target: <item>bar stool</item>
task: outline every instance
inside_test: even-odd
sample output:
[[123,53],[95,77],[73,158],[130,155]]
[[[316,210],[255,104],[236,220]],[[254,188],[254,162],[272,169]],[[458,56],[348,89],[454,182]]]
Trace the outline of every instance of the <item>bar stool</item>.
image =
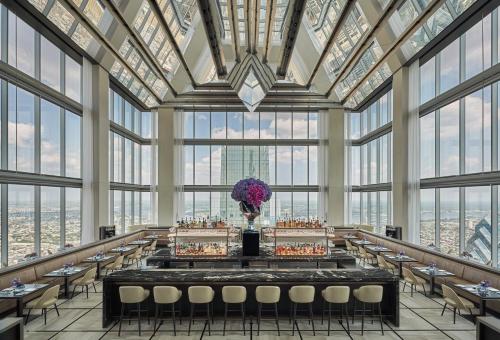
[[280,299],[280,295],[281,291],[279,286],[257,286],[255,292],[256,300],[258,303],[258,313],[257,317],[258,329],[258,336],[260,333],[260,325],[262,310],[262,304],[273,304],[274,306],[275,320],[278,333],[278,336],[280,336],[279,321],[278,310],[277,305]]
[[[346,286],[329,286],[321,292],[324,299],[328,304],[328,336],[330,335],[330,331],[332,304],[340,304],[340,310],[341,314],[339,319],[341,323],[344,316],[344,306],[345,308],[345,317],[347,325],[348,334],[350,334],[350,330],[348,318],[348,304],[350,293],[350,287]],[[322,321],[323,319],[323,310],[322,312]]]
[[293,315],[292,320],[292,337],[294,334],[296,320],[297,304],[308,304],[309,314],[309,319],[312,325],[313,335],[315,337],[315,330],[313,316],[312,304],[314,300],[315,290],[315,286],[305,285],[301,286],[292,286],[289,291],[289,297],[292,304]]
[[155,304],[154,336],[156,332],[156,327],[157,321],[159,314],[161,318],[163,311],[163,306],[171,303],[171,314],[173,325],[174,336],[176,335],[175,314],[175,303],[179,301],[182,295],[182,291],[178,290],[176,287],[168,286],[155,286],[153,289],[153,296]]
[[188,289],[188,298],[191,305],[190,310],[190,317],[188,329],[188,336],[190,335],[191,325],[193,322],[193,317],[196,305],[201,304],[206,304],[206,309],[207,317],[206,322],[208,325],[209,336],[211,331],[210,326],[211,315],[210,310],[210,306],[213,300],[215,292],[210,286],[190,286]]
[[367,286],[363,286],[358,289],[353,289],[353,294],[355,298],[355,302],[352,320],[353,323],[356,311],[356,300],[357,300],[363,303],[362,316],[362,336],[364,331],[364,318],[366,310],[365,307],[366,304],[372,305],[372,315],[374,314],[374,310],[375,304],[378,308],[378,313],[381,327],[382,335],[384,335],[382,317],[380,304],[382,300],[383,294],[383,287],[379,285],[371,285]]
[[[138,313],[138,323],[139,337],[141,334],[141,313],[140,304],[146,300],[150,296],[150,291],[143,288],[139,286],[120,286],[119,289],[119,293],[121,304],[121,309],[119,325],[119,330],[118,335],[120,336],[121,331],[121,327],[126,305],[130,305],[137,304],[137,310],[131,310],[128,312],[134,312],[134,311]],[[147,311],[146,309],[141,311]],[[149,323],[149,316],[148,321]]]
[[225,334],[227,315],[228,311],[230,311],[228,308],[229,304],[240,304],[241,315],[242,319],[243,327],[243,332],[245,336],[245,303],[247,295],[246,287],[242,286],[224,286],[222,289],[222,298],[225,305],[224,318],[223,333],[223,337]]

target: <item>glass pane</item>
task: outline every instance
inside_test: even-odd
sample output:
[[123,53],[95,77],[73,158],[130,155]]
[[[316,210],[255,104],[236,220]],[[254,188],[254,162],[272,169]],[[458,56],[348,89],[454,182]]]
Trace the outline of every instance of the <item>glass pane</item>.
[[473,259],[485,264],[491,261],[492,232],[491,225],[491,189],[488,185],[487,187],[469,187],[465,188],[465,251],[471,254]]
[[360,216],[361,211],[360,210],[360,206],[361,202],[360,201],[361,197],[359,192],[352,192],[351,195],[351,223],[354,224],[359,224],[361,223]]
[[360,161],[361,151],[360,146],[352,146],[351,149],[351,185],[360,185],[361,175],[361,166]]
[[132,116],[133,108],[129,102],[127,101],[125,101],[124,114],[124,124],[125,128],[131,131],[132,131]]
[[195,212],[194,217],[196,218],[205,219],[209,217],[210,215],[210,193],[208,192],[195,192]]
[[152,217],[151,196],[151,192],[142,192],[141,195],[141,223],[144,224],[151,224],[153,221]]
[[[490,171],[491,147],[491,111],[483,110],[483,90],[479,90],[465,97],[465,173],[472,173]],[[489,88],[486,92],[490,93]]]
[[113,169],[114,174],[113,179],[116,182],[122,182],[123,180],[122,176],[123,158],[123,137],[122,137],[117,134],[113,133]]
[[260,179],[269,184],[273,186],[276,182],[275,180],[276,162],[276,152],[275,146],[260,146],[260,168],[259,173]]
[[389,182],[389,178],[388,169],[389,171],[388,154],[389,151],[388,146],[388,139],[389,135],[387,134],[379,138],[379,148],[380,160],[378,165],[380,169],[380,174],[379,183],[385,183]]
[[17,68],[21,71],[33,77],[35,76],[35,32],[33,28],[32,28],[21,19],[17,18]]
[[35,254],[35,246],[34,242],[35,238],[34,197],[34,186],[17,185],[9,184],[8,189],[8,265],[12,265],[20,262],[24,260],[26,255]]
[[124,217],[125,231],[127,233],[132,231],[129,227],[133,222],[133,203],[132,199],[133,193],[132,191],[124,191],[124,203],[125,213]]
[[459,175],[459,102],[456,101],[440,109],[440,176]]
[[40,58],[41,70],[40,68],[41,76],[41,82],[49,86],[58,91],[60,91],[60,85],[61,81],[60,76],[60,61],[61,51],[53,44],[42,36],[41,37],[41,47]]
[[117,191],[115,190],[111,192],[113,192],[112,199],[113,222],[113,223],[116,227],[116,234],[120,234],[124,233],[123,224],[122,226],[123,221],[122,208],[122,191]]
[[460,50],[459,45],[459,39],[457,39],[440,52],[440,89],[439,93],[443,93],[455,86],[458,85],[460,72],[459,61]]
[[132,141],[128,139],[124,138],[125,142],[124,148],[125,147],[124,152],[125,150],[124,157],[124,170],[125,174],[124,181],[126,183],[131,183],[133,182],[132,173]]
[[195,121],[195,138],[206,139],[210,138],[210,113],[208,112],[196,112],[194,113]]
[[41,98],[40,109],[41,113],[40,120],[40,128],[41,140],[40,151],[41,173],[52,175],[61,175],[61,114],[61,109],[60,107],[42,99]]
[[200,185],[210,185],[210,177],[209,173],[210,165],[210,146],[202,145],[195,145],[195,164],[194,168],[195,172],[195,184]]
[[435,218],[436,218],[435,211],[435,189],[421,189],[420,192],[420,243],[422,246],[435,245],[435,227],[436,223]]
[[390,223],[389,209],[391,192],[387,191],[383,191],[379,193],[379,218],[380,232],[381,232],[385,229],[381,228],[385,226]]
[[228,112],[227,115],[227,138],[234,139],[239,139],[243,138],[243,113],[241,112]]
[[479,73],[483,70],[483,54],[482,41],[483,43],[482,35],[483,31],[482,21],[480,21],[476,24],[465,33],[465,78],[468,79]]
[[65,58],[65,94],[72,99],[79,103],[81,102],[81,65],[70,57],[66,55]]
[[420,102],[421,104],[425,103],[431,99],[433,99],[435,95],[435,57],[433,57],[423,65],[420,68]]
[[308,125],[308,113],[302,112],[294,112],[293,115],[293,138],[296,139],[307,139]]
[[292,218],[292,193],[290,192],[277,192],[275,193],[276,197],[276,208],[277,214],[276,218],[279,219],[287,219]]
[[361,120],[360,113],[358,112],[354,112],[350,113],[350,138],[353,139],[359,139],[360,137],[360,126]]
[[69,111],[65,111],[66,119],[66,135],[65,139],[66,155],[66,176],[80,178],[81,176],[81,117]]
[[443,253],[458,256],[459,254],[459,188],[444,188],[446,189],[440,189],[440,230],[439,245],[440,249]]
[[183,138],[193,138],[194,136],[194,116],[193,112],[184,112],[184,133]]
[[193,156],[193,148],[195,147],[188,145],[184,145],[184,185],[192,185],[193,183],[193,173],[194,169]]
[[[17,101],[16,101],[15,92],[16,87],[9,84],[9,125],[8,129],[9,139],[9,170],[14,170],[28,172],[34,172],[34,148],[35,144],[34,109],[34,95],[17,87]],[[16,110],[16,103],[17,102],[17,113]]]
[[65,188],[66,192],[66,196],[65,231],[65,244],[71,244],[75,246],[80,245],[81,241],[81,188]]
[[435,111],[420,118],[420,173],[421,171],[420,178],[429,178],[435,176]]
[[307,146],[293,146],[293,185],[307,185],[308,177],[308,153]]
[[309,134],[308,138],[311,139],[318,139],[319,137],[319,114],[316,112],[310,112],[309,115]]
[[318,204],[319,200],[318,201],[319,193],[317,192],[310,192],[309,195],[309,220],[318,219],[321,221],[319,217],[319,208]]
[[259,146],[244,146],[244,163],[243,161],[244,177],[247,178],[259,178]]
[[226,137],[226,112],[211,112],[211,138],[214,139],[225,139]]
[[368,144],[370,161],[370,165],[369,170],[370,174],[369,179],[369,184],[374,184],[378,182],[378,176],[377,172],[378,168],[377,153],[377,148],[378,140],[374,140]]
[[245,112],[244,115],[244,138],[247,139],[258,139],[259,137],[259,113],[257,112]]
[[292,116],[291,112],[277,112],[276,114],[277,134],[277,138],[280,139],[291,139],[292,137]]
[[308,210],[308,193],[306,192],[294,192],[293,195],[293,218],[298,219],[304,220],[308,219],[309,215]]
[[277,185],[292,185],[292,180],[291,176],[292,174],[291,169],[292,165],[291,152],[291,146],[277,146],[277,173],[279,173],[279,176],[277,176]]
[[[309,158],[308,162],[309,168],[309,185],[318,185],[318,146],[309,146]],[[358,161],[359,159],[359,152],[358,154]],[[358,172],[359,170],[359,163],[358,165]]]
[[263,139],[274,139],[276,136],[275,129],[276,127],[275,112],[261,112],[260,115],[260,138]]
[[142,145],[142,171],[141,175],[142,185],[149,185],[151,184],[152,164],[151,146],[149,145]]
[[45,256],[56,253],[61,247],[60,242],[61,231],[60,210],[61,205],[60,202],[60,195],[61,189],[57,187],[41,187],[40,205],[41,251],[41,256]]
[[226,149],[226,146],[215,145],[211,147],[211,185],[223,185],[227,183],[225,183],[226,175],[225,173],[226,169],[225,163],[226,157],[225,153]]
[[142,128],[142,137],[147,138],[151,138],[152,136],[152,130],[153,116],[151,112],[140,112],[141,116],[142,116],[141,120]]
[[238,146],[228,145],[226,150],[226,177],[227,175],[226,184],[229,185],[233,185],[243,178],[243,146]]

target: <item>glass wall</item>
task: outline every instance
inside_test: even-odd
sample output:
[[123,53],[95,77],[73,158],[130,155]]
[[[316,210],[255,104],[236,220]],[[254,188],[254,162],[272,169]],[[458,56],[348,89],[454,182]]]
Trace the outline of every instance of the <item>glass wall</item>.
[[239,179],[252,177],[259,178],[272,186],[274,193],[271,201],[264,204],[259,223],[271,225],[278,219],[296,218],[301,219],[314,219],[324,215],[318,208],[319,174],[318,161],[319,135],[318,131],[319,117],[318,112],[267,112],[199,111],[191,112],[185,111],[184,116],[184,215],[177,218],[223,218],[235,223],[243,222],[237,203],[231,199],[229,190]]

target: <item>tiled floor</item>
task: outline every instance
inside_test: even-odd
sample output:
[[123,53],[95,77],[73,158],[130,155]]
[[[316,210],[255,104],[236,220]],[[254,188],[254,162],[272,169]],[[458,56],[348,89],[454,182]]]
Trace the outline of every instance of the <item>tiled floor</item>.
[[[322,324],[320,319],[315,320],[316,335],[314,338],[308,321],[299,322],[299,327],[304,339],[416,339],[457,339],[462,340],[475,339],[475,325],[469,320],[461,316],[457,316],[456,324],[453,324],[453,312],[447,308],[444,315],[440,315],[443,305],[442,298],[430,298],[416,292],[412,298],[408,291],[400,294],[400,326],[396,327],[389,323],[384,323],[384,335],[381,334],[379,323],[365,322],[365,334],[361,335],[361,324],[358,319],[351,326],[350,337],[343,325],[333,321],[330,336],[327,336],[327,323]],[[173,338],[172,323],[167,321],[161,325],[153,337],[152,326],[143,321],[142,326],[143,331],[140,338],[137,331],[137,323],[133,321],[130,327],[127,322],[123,322],[121,337],[118,337],[118,327],[116,323],[105,329],[101,328],[102,306],[102,286],[100,282],[97,286],[98,293],[89,292],[89,299],[84,294],[80,294],[69,300],[61,300],[57,303],[61,314],[58,318],[54,310],[49,311],[46,327],[43,323],[43,318],[39,317],[30,320],[25,329],[25,340],[45,339],[76,340],[113,339],[199,339],[203,326],[202,322],[197,322],[192,328],[191,336],[187,337],[187,326],[185,322],[181,325],[177,324],[177,337]],[[261,325],[261,332],[259,337],[254,324],[253,339],[271,340],[294,339],[299,339],[297,333],[292,338],[291,331],[291,326],[285,318],[280,323],[281,337],[277,336],[273,321],[263,321]],[[212,335],[205,334],[204,339],[250,339],[249,333],[245,337],[239,330],[242,324],[238,321],[228,322],[226,336],[222,337],[223,320],[216,320],[212,328]]]

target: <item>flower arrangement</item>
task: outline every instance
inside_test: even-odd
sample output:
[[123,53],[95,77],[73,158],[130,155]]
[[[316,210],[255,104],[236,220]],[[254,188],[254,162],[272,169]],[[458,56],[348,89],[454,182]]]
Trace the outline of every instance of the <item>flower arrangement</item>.
[[96,258],[100,258],[104,257],[104,252],[102,251],[98,251],[96,254]]
[[249,222],[249,229],[253,231],[253,223],[255,218],[260,215],[260,208],[263,202],[268,202],[272,195],[272,192],[269,186],[264,182],[258,179],[252,178],[248,178],[238,181],[234,186],[231,195],[233,200],[240,202],[240,209]]
[[405,253],[404,250],[400,250],[399,252],[399,256],[402,257],[406,254]]
[[436,270],[436,264],[435,262],[431,262],[429,265],[429,269],[432,273],[433,272]]
[[24,287],[24,285],[20,279],[18,278],[14,278],[11,282],[11,286],[15,288],[20,288]]

